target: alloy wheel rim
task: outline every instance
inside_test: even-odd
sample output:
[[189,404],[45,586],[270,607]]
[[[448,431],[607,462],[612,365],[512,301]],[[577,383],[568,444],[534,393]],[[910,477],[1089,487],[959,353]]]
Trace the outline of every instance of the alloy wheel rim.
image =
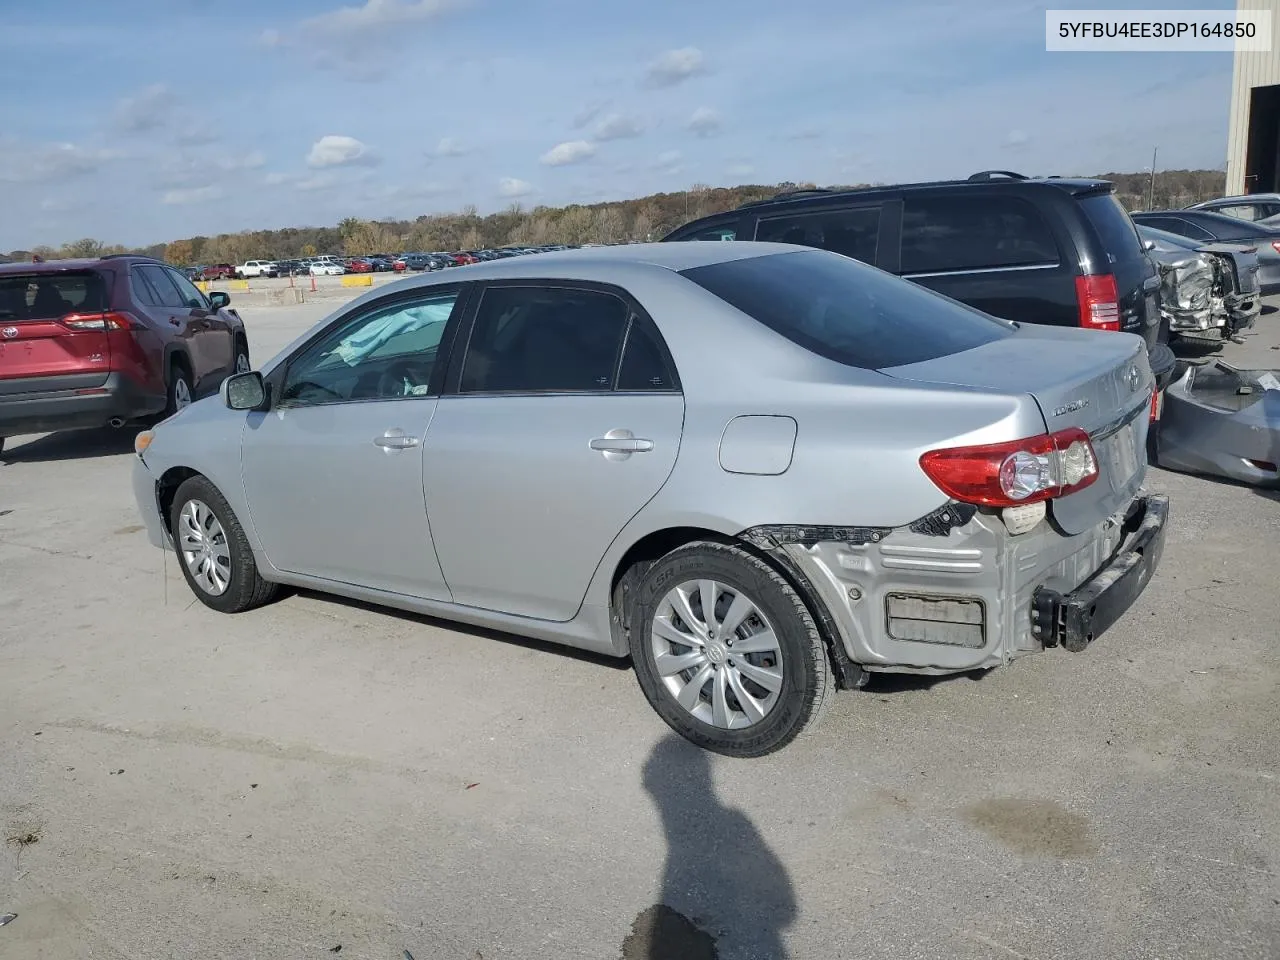
[[178,377],[174,384],[174,403],[175,409],[180,410],[190,405],[192,401],[191,398],[190,388],[184,377]]
[[200,589],[212,596],[222,595],[229,586],[232,570],[230,551],[225,531],[212,510],[202,501],[193,499],[185,503],[180,513],[178,534],[179,550],[189,573]]
[[683,582],[664,594],[650,627],[651,650],[659,680],[678,705],[696,719],[722,729],[744,729],[763,721],[776,704],[783,684],[783,665],[780,639],[757,604],[741,590],[708,578]]

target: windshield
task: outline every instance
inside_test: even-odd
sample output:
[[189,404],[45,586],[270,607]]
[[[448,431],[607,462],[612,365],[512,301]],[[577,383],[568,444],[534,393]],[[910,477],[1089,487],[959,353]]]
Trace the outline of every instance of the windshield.
[[823,251],[809,250],[725,262],[686,270],[681,274],[785,338],[823,357],[858,368],[879,369],[921,362],[971,349],[1012,334],[1014,326],[926,289],[841,255]]

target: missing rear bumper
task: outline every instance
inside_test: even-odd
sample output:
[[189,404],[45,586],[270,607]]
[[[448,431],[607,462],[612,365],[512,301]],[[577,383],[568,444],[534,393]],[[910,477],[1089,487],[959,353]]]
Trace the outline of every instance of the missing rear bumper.
[[1160,561],[1164,545],[1169,507],[1168,497],[1152,495],[1135,500],[1123,523],[1125,541],[1119,552],[1088,581],[1066,595],[1042,587],[1034,593],[1032,605],[1032,633],[1047,647],[1060,645],[1072,652],[1082,651],[1124,614],[1145,588]]

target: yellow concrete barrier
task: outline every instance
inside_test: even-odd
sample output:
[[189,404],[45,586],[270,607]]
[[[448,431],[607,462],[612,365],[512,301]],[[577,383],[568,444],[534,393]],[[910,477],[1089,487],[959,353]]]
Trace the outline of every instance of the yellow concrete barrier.
[[195,282],[195,286],[200,290],[207,293],[210,289],[210,285],[209,281],[200,280]]
[[231,280],[229,283],[231,289],[238,290],[242,290],[246,291],[250,289],[248,280]]
[[341,284],[345,287],[371,287],[373,284],[373,278],[371,274],[346,274],[341,277]]

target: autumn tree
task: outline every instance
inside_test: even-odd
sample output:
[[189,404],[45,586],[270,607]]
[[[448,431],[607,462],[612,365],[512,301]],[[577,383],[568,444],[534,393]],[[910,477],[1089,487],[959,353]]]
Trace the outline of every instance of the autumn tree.
[[191,266],[194,262],[193,244],[191,240],[179,240],[167,244],[164,251],[163,259],[176,266]]

